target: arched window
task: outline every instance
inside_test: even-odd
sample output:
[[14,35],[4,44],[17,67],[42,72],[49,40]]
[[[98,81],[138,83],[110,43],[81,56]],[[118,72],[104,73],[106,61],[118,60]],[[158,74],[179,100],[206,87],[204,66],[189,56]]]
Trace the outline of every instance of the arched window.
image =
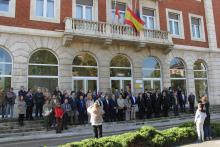
[[183,92],[186,92],[186,82],[185,67],[183,60],[179,58],[175,58],[171,61],[170,66],[170,71],[171,87],[176,90],[180,88]]
[[5,91],[7,91],[11,86],[11,82],[12,66],[12,61],[11,57],[8,52],[7,52],[2,48],[0,48],[0,89],[1,89]]
[[98,66],[96,60],[93,56],[88,53],[81,53],[75,57],[72,64],[72,68],[73,84],[73,90],[78,91],[81,89],[82,89],[86,91],[90,90],[94,91],[98,90]]
[[144,63],[142,68],[143,78],[144,85],[144,89],[151,90],[161,90],[161,69],[160,64],[156,58],[154,57],[148,57],[144,59]]
[[28,77],[28,87],[31,88],[35,89],[39,87],[43,88],[47,88],[48,90],[53,91],[58,85],[58,61],[55,55],[49,51],[47,50],[40,50],[32,54],[29,60]]
[[206,95],[208,96],[208,85],[207,70],[205,62],[201,60],[197,60],[194,64],[193,68],[194,72],[195,87],[195,91],[197,99],[199,99],[201,96]]
[[131,85],[132,77],[131,66],[130,62],[126,56],[120,55],[116,55],[118,56],[113,57],[110,63],[110,67],[111,87],[113,91],[113,93],[116,89],[119,90],[131,91],[132,89],[132,83]]

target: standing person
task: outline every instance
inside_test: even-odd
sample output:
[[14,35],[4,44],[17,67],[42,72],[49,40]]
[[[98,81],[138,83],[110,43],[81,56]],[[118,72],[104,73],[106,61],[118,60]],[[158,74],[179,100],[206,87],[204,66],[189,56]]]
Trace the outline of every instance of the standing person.
[[31,88],[29,88],[25,98],[26,106],[26,119],[29,120],[33,120],[33,116],[32,116],[34,104],[33,96]]
[[52,105],[49,104],[49,100],[46,100],[44,105],[43,106],[43,112],[44,120],[46,131],[50,130],[49,129],[50,116],[52,112]]
[[140,92],[138,95],[137,101],[138,107],[139,111],[138,109],[139,114],[139,118],[142,119],[144,119],[145,110],[146,108],[145,109],[146,104],[145,106],[145,100],[142,94]]
[[23,96],[23,98],[25,98],[27,93],[24,88],[24,86],[21,86],[20,89],[19,93],[18,91],[18,96]]
[[55,89],[53,94],[56,96],[61,96],[62,94],[62,93],[59,89],[59,87],[55,87],[57,88]]
[[131,102],[131,120],[135,120],[136,118],[136,112],[137,102],[137,98],[133,93],[130,98]]
[[18,119],[19,125],[22,126],[24,125],[24,118],[26,111],[26,103],[25,103],[23,95],[19,96],[18,106],[17,104],[19,118]]
[[195,97],[195,95],[191,92],[189,96],[188,97],[189,107],[189,111],[192,113],[194,113]]
[[[94,101],[92,97],[92,93],[88,93],[87,95],[86,106],[87,109],[94,104]],[[88,114],[88,123],[90,120],[90,115],[88,112],[87,116]]]
[[13,92],[13,88],[9,88],[11,89],[7,92],[6,97],[7,106],[6,109],[6,119],[8,116],[8,114],[10,114],[10,118],[13,118],[14,107],[16,96],[17,95]]
[[78,122],[78,114],[79,116],[77,109],[77,103],[78,99],[76,97],[75,91],[72,91],[70,97],[69,98],[69,102],[71,106],[71,108],[73,112],[74,120],[74,124],[77,124]]
[[129,95],[127,95],[125,99],[125,119],[126,121],[131,120],[131,107],[132,103],[131,105],[131,100]]
[[0,108],[2,115],[2,120],[4,118],[5,114],[6,101],[6,97],[5,92],[1,87],[0,89]]
[[147,118],[151,118],[152,116],[152,109],[153,111],[152,106],[151,93],[149,92],[148,91],[145,99],[145,103],[146,107]]
[[38,88],[36,94],[35,92],[33,99],[34,97],[35,104],[36,106],[35,117],[38,118],[38,114],[40,114],[41,119],[43,116],[42,115],[44,100],[44,96],[41,90],[41,88]]
[[61,107],[61,104],[59,103],[58,102],[54,110],[54,114],[56,119],[57,128],[56,126],[56,133],[61,133],[62,129],[62,121],[64,113],[64,111]]
[[179,115],[178,108],[178,100],[177,91],[174,90],[173,97],[172,101],[173,99],[172,105],[173,103],[173,111],[175,116],[178,116]]
[[125,105],[125,101],[122,97],[122,94],[120,94],[118,99],[117,99],[118,113],[118,119],[119,121],[123,121],[124,117],[124,111]]
[[104,116],[104,120],[105,122],[109,122],[110,120],[110,103],[109,99],[110,99],[108,94],[106,94],[104,99],[103,102],[103,108],[105,113]]
[[73,117],[72,113],[71,106],[68,102],[68,99],[65,99],[63,104],[61,106],[64,111],[63,121],[63,125],[64,129],[67,129],[67,125],[70,117],[71,123],[72,125],[73,121]]
[[110,121],[112,122],[116,121],[117,115],[117,111],[116,113],[117,109],[117,100],[115,96],[116,95],[111,95],[113,96],[109,99],[110,111]]
[[205,139],[207,140],[211,140],[212,138],[211,132],[210,119],[210,113],[209,109],[210,105],[207,97],[205,96],[204,96],[200,99],[202,100],[202,104],[205,106],[205,110],[207,117],[205,118],[204,125],[204,131]]
[[91,124],[93,127],[94,136],[95,138],[99,138],[102,137],[102,128],[103,118],[102,116],[104,113],[103,109],[101,108],[98,102],[95,102],[93,106],[91,106],[86,110],[90,113],[91,117],[90,120]]
[[155,111],[154,109],[155,117],[160,117],[161,109],[161,94],[159,90],[157,90],[154,97],[155,97],[154,107]]
[[79,115],[79,118],[78,119],[80,124],[84,124],[85,122],[85,117],[87,112],[86,108],[86,104],[83,98],[83,94],[82,96],[81,94],[80,99],[77,103],[77,107]]
[[168,112],[170,107],[169,106],[169,98],[165,90],[164,92],[163,90],[162,95],[162,108],[164,116],[164,117],[168,117]]
[[204,129],[203,127],[206,116],[207,116],[204,109],[205,109],[204,103],[203,105],[201,101],[200,101],[198,105],[198,108],[195,115],[195,119],[194,121],[196,124],[197,132],[198,136],[198,140],[199,142],[203,142],[204,140]]
[[183,108],[182,112],[185,112],[186,111],[185,107],[187,102],[187,98],[184,92],[184,91],[181,92],[182,100],[182,108],[183,106],[182,110]]

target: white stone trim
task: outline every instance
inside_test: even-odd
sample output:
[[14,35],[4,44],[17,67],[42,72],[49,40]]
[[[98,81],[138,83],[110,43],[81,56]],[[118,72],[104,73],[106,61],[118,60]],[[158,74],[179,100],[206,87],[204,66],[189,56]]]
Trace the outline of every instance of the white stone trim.
[[[93,4],[92,11],[93,12],[92,16],[92,20],[97,21],[98,21],[98,0],[93,0]],[[76,0],[72,0],[72,17],[75,18],[76,18]]]
[[[112,9],[111,4],[112,6],[112,1],[115,1],[113,0],[106,0],[106,22],[108,23],[112,23],[112,17],[111,19],[112,15]],[[125,3],[127,7],[128,5],[131,9],[132,7],[132,0],[125,0],[127,1],[123,0],[117,0],[117,2]]]
[[30,20],[40,21],[47,22],[56,23],[60,23],[60,13],[61,7],[60,0],[54,0],[54,18],[50,18],[44,17],[36,16],[35,11],[36,13],[36,0],[31,0],[30,9]]
[[180,27],[179,25],[180,29],[180,35],[179,36],[171,34],[172,37],[174,38],[185,39],[184,27],[183,16],[182,11],[174,10],[175,9],[170,9],[166,8],[166,12],[167,26],[167,30],[169,31],[170,30],[169,27],[169,12],[179,14],[180,18]]
[[[200,41],[205,42],[206,40],[205,36],[204,21],[203,16],[190,13],[189,14],[189,20],[190,30],[191,36],[191,40],[198,41]],[[201,28],[200,32],[201,34],[201,38],[197,38],[193,37],[192,28],[192,24],[191,19],[192,17],[197,18],[201,19],[200,20],[201,26],[200,30]]]
[[22,28],[18,27],[6,26],[0,25],[0,33],[4,33],[17,34],[27,35],[36,36],[53,37],[61,37],[63,36],[63,32],[54,31],[42,30],[38,29]]
[[147,0],[149,1],[144,0],[140,0],[139,4],[141,19],[143,15],[143,8],[149,8],[155,10],[155,29],[160,30],[160,26],[159,13],[158,1],[151,1]]
[[10,0],[9,5],[9,11],[8,12],[4,11],[0,11],[0,16],[9,17],[15,18],[16,3],[16,0]]

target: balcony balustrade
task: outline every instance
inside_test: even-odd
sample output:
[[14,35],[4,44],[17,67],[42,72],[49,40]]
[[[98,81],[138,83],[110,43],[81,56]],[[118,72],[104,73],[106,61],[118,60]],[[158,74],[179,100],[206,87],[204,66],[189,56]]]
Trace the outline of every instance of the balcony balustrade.
[[72,18],[66,18],[64,22],[65,22],[64,40],[64,44],[70,44],[74,37],[93,38],[104,40],[106,44],[111,44],[113,40],[114,41],[126,42],[137,43],[138,47],[142,47],[154,45],[161,46],[170,49],[173,45],[172,38],[169,32],[163,31],[158,30],[144,29],[140,32],[138,32],[133,28],[129,26],[126,25],[112,24],[104,22],[89,21],[85,20],[80,20]]

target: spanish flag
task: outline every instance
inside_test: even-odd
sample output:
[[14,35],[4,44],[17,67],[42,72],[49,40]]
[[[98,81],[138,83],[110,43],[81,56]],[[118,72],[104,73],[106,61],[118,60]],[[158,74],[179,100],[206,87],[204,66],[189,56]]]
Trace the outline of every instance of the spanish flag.
[[145,24],[143,20],[141,20],[141,18],[136,15],[128,6],[125,13],[125,21],[124,23],[129,25],[133,27],[134,27],[139,33],[141,29],[142,31],[144,24]]

